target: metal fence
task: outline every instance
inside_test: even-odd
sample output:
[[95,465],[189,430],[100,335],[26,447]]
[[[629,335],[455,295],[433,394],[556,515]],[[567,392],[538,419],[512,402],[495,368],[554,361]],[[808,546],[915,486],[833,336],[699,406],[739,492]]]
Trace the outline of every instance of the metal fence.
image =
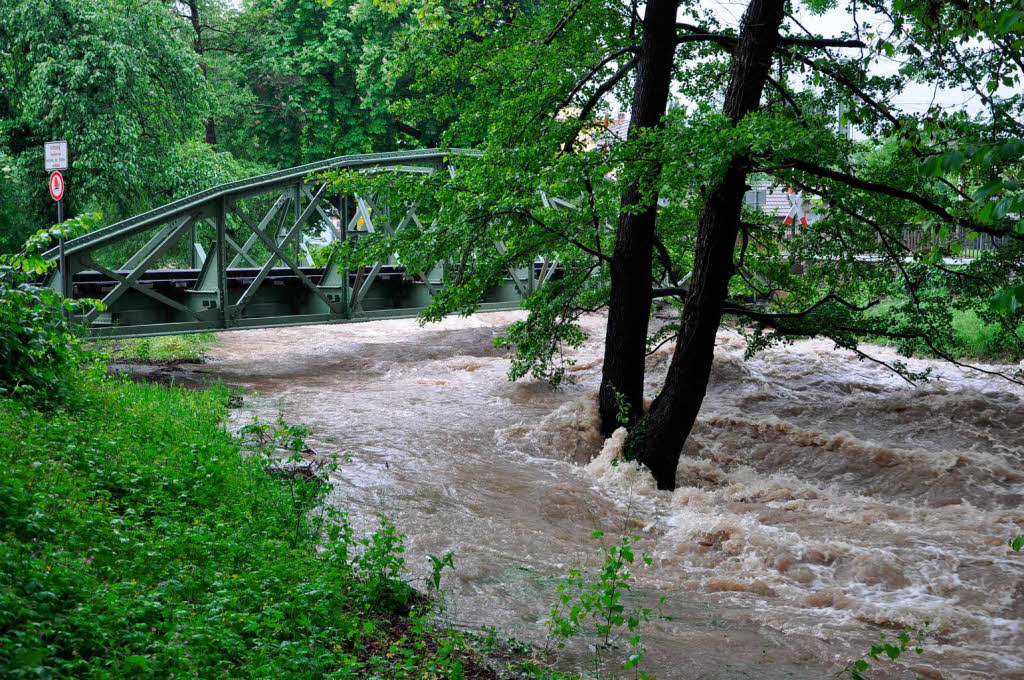
[[[960,250],[959,255],[965,257],[979,254],[983,252],[996,250],[1004,246],[1007,241],[1007,237],[999,237],[969,231],[962,226],[957,226],[940,244],[944,246],[959,244]],[[900,242],[909,250],[915,252],[925,252],[937,244],[933,233],[919,229],[908,229],[903,232]],[[968,238],[968,234],[973,234],[974,238]]]

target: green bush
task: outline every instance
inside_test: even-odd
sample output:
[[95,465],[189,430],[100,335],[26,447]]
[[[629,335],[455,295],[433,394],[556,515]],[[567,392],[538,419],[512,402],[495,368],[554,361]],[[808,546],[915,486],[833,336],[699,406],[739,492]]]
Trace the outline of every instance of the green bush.
[[195,333],[191,334],[160,336],[132,339],[107,340],[95,343],[96,347],[111,359],[117,361],[137,361],[141,362],[152,361],[178,361],[194,363],[204,363],[208,349],[216,342],[216,335],[212,333]]
[[94,224],[95,216],[85,215],[68,221],[51,229],[40,231],[27,242],[23,251],[15,255],[0,256],[0,396],[16,396],[38,403],[54,400],[69,382],[69,376],[87,357],[77,333],[67,319],[67,314],[91,307],[92,301],[63,300],[58,293],[39,284],[41,277],[53,267],[53,263],[44,261],[38,254],[62,236],[73,236],[88,230]]

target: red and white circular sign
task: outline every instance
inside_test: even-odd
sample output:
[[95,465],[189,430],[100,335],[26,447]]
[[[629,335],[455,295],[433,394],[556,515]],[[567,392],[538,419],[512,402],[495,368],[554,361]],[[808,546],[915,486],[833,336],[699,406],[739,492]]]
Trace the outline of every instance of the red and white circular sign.
[[58,201],[62,199],[65,186],[62,174],[58,171],[54,171],[50,176],[49,181],[49,192],[54,201]]

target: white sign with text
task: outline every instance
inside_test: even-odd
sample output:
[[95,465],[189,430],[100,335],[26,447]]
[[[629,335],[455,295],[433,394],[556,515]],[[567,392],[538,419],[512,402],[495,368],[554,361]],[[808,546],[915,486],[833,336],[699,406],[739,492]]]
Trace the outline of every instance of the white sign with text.
[[68,167],[68,146],[66,141],[52,141],[44,143],[45,157],[45,167],[46,171],[55,171],[66,170]]

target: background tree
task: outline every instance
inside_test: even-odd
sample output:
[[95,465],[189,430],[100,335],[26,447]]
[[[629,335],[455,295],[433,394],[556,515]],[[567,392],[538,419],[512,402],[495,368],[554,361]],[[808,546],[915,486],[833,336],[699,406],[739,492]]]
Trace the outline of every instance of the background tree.
[[348,3],[322,2],[318,0],[249,0],[233,20],[229,32],[219,44],[224,53],[232,53],[230,64],[223,64],[233,74],[235,90],[247,93],[232,109],[222,111],[220,145],[238,157],[252,159],[280,168],[345,154],[392,150],[419,138],[430,144],[430,134],[400,121],[390,110],[391,92],[400,88],[399,75],[389,69],[385,59],[393,37],[403,30],[410,11],[387,13],[380,11],[371,0]]
[[175,21],[170,15],[138,0],[56,1],[19,0],[6,5],[0,16],[0,72],[4,77],[0,108],[0,151],[4,160],[4,195],[11,186],[21,198],[0,216],[0,232],[9,248],[39,226],[53,220],[53,202],[46,197],[46,177],[42,160],[42,143],[52,139],[66,139],[70,141],[72,166],[67,174],[69,213],[98,210],[123,215],[149,207],[147,187],[153,187],[165,162],[165,153],[192,136],[207,110],[201,74],[189,49],[175,36]]
[[26,235],[55,218],[55,208],[46,195],[46,177],[42,162],[42,142],[58,138],[70,141],[72,167],[67,174],[69,211],[99,211],[109,223],[215,184],[334,155],[391,149],[412,142],[431,144],[450,116],[424,121],[419,128],[400,121],[390,110],[391,92],[406,89],[409,76],[388,67],[393,38],[405,30],[411,10],[380,12],[372,1],[331,5],[310,0],[270,1],[184,0],[156,3],[133,0],[55,1],[17,0],[0,18],[0,239],[0,249],[16,250]]

